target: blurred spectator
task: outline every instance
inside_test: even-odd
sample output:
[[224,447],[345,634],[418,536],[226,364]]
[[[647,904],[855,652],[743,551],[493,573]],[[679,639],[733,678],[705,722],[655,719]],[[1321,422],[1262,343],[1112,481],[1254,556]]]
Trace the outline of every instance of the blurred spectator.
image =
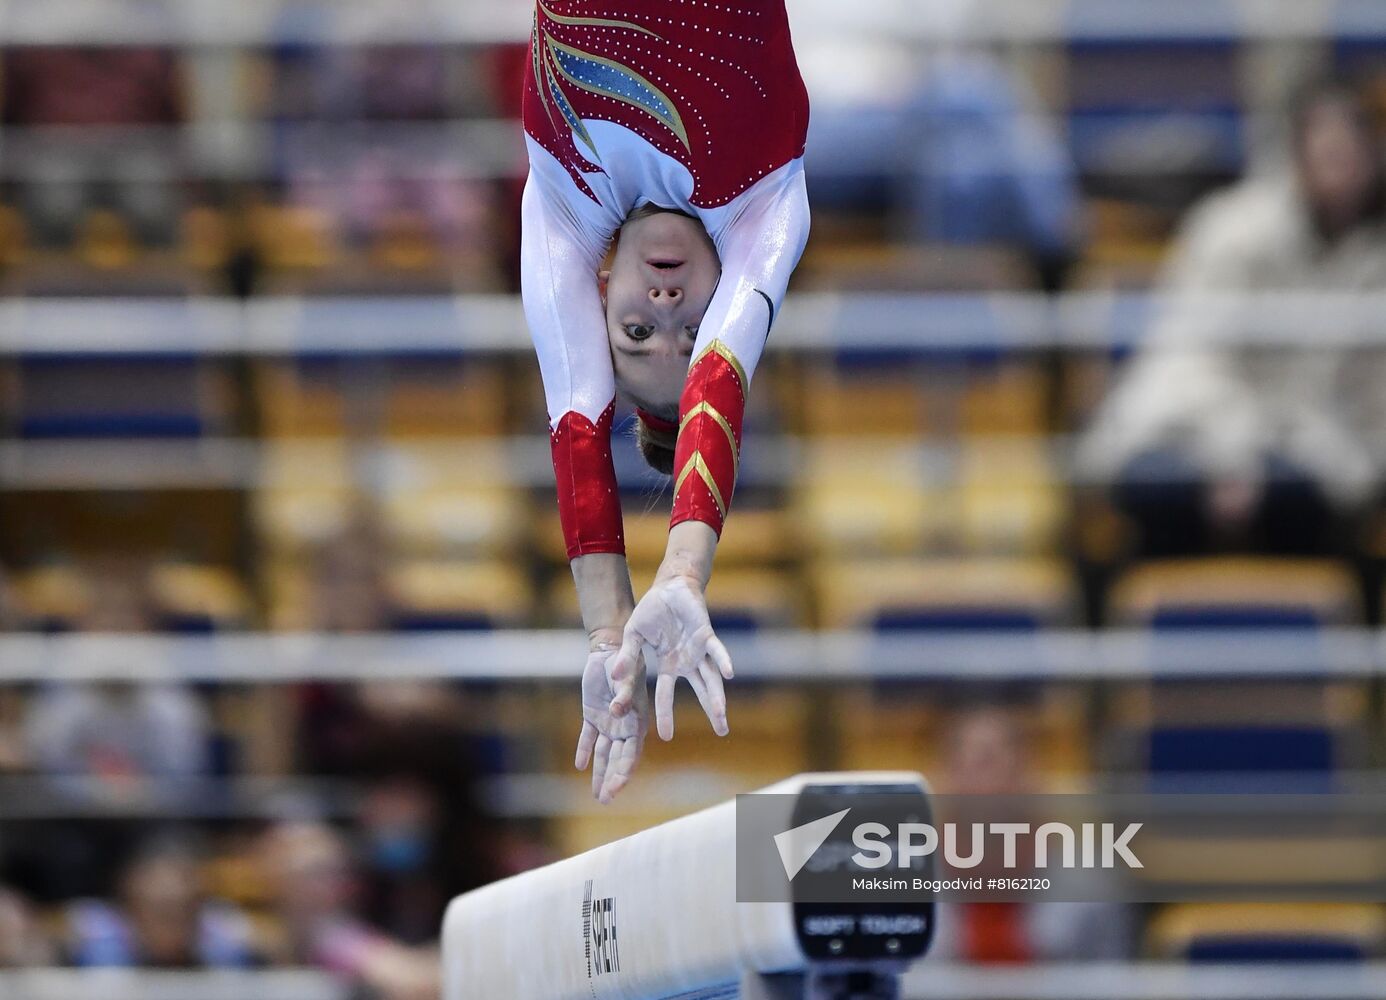
[[369,909],[385,930],[409,943],[421,943],[435,938],[450,897],[449,887],[440,881],[441,870],[449,859],[439,856],[448,845],[461,853],[471,844],[444,845],[439,843],[439,827],[443,805],[436,792],[414,776],[399,773],[374,782],[365,795],[360,823],[364,844]]
[[[299,688],[298,759],[306,772],[369,778],[364,814],[366,911],[379,926],[411,944],[435,937],[446,903],[455,895],[493,880],[502,874],[496,833],[477,802],[478,754],[466,725],[466,695],[441,683],[394,681],[367,685],[311,684]],[[375,519],[365,508],[357,508],[331,542],[315,550],[310,565],[314,628],[325,631],[368,632],[389,628],[389,608],[381,571],[390,557]]]
[[157,130],[184,121],[184,83],[177,54],[167,49],[137,46],[103,47],[25,47],[4,51],[0,95],[0,121],[27,131],[7,143],[6,156],[23,179],[19,185],[20,202],[38,242],[49,245],[72,243],[86,214],[97,208],[114,212],[146,243],[166,243],[173,237],[177,217],[178,138]]
[[[101,684],[54,683],[37,688],[26,700],[22,719],[23,751],[26,766],[42,778],[57,802],[106,807],[139,800],[172,803],[201,794],[201,790],[176,781],[209,772],[212,723],[207,709],[190,688],[177,683]],[[25,825],[25,888],[44,901],[108,892],[111,871],[131,849],[136,831],[119,819],[96,819],[78,824],[53,820]],[[88,633],[129,633],[149,630],[151,623],[141,561],[113,558],[90,561],[84,577],[91,583],[90,604],[73,624]]]
[[406,947],[364,923],[355,913],[358,877],[344,841],[333,829],[316,823],[303,822],[280,825],[265,836],[263,861],[275,894],[275,913],[282,927],[282,938],[272,944],[271,954],[276,965],[314,965],[353,978],[384,1000],[434,1000],[440,991],[441,966],[435,949]]
[[115,787],[125,781],[145,777],[177,778],[206,773],[209,763],[210,720],[204,707],[189,690],[179,685],[146,683],[133,685],[111,684],[83,686],[66,684],[47,687],[32,698],[25,725],[30,758],[38,771],[61,778],[92,777]]
[[[8,578],[4,572],[0,570],[0,632],[19,627],[17,610],[12,592],[12,587]],[[3,376],[0,376],[0,384],[3,384]]]
[[474,763],[475,751],[465,726],[463,697],[440,683],[402,682],[378,683],[357,688],[319,687],[306,691],[303,758],[308,771],[366,777],[369,781],[362,817],[365,911],[378,926],[411,945],[434,938],[447,903],[454,895],[494,880],[502,874],[493,825],[477,803],[479,773]]
[[384,574],[389,554],[383,539],[379,520],[365,503],[353,504],[340,531],[312,549],[307,560],[310,576],[312,626],[323,631],[350,633],[376,631],[388,627],[388,610]]
[[981,51],[940,53],[925,75],[908,109],[915,124],[906,159],[912,235],[917,239],[957,244],[1008,244],[1025,250],[1047,290],[1059,291],[1076,256],[1081,236],[1081,209],[1074,165],[1052,124],[1045,119],[1034,96],[998,60]]
[[[276,51],[274,80],[280,172],[290,204],[315,210],[342,227],[344,237],[357,244],[388,234],[429,233],[435,241],[454,250],[481,251],[489,244],[493,195],[488,187],[465,177],[466,151],[457,148],[446,122],[454,115],[455,70],[447,48],[431,44],[302,45],[303,17],[321,18],[327,13],[286,10],[279,26],[287,41]],[[430,0],[411,0],[405,3],[333,12],[330,17],[351,22],[316,26],[318,32],[344,31],[355,37],[389,38],[400,24],[408,24],[410,37],[419,37],[421,27],[437,20],[438,12]]]
[[944,736],[944,767],[942,787],[947,794],[989,795],[1021,795],[1037,793],[1032,763],[1034,752],[1033,742],[1014,708],[998,705],[985,705],[959,710],[952,718]]
[[0,687],[0,775],[18,772],[27,769],[28,761],[23,732],[23,721],[26,700],[24,691],[17,686]]
[[[1336,551],[1346,523],[1369,496],[1377,477],[1386,426],[1380,396],[1385,372],[1380,354],[1323,342],[1325,337],[1353,333],[1356,320],[1340,310],[1348,294],[1386,292],[1386,180],[1370,121],[1356,93],[1337,84],[1310,90],[1293,115],[1293,169],[1281,177],[1249,179],[1196,207],[1170,257],[1162,287],[1169,298],[1157,325],[1100,410],[1078,453],[1080,471],[1114,485],[1114,501],[1140,528],[1142,553],[1153,556],[1196,554],[1219,546],[1295,555]],[[1322,310],[1307,310],[1299,345],[1236,345],[1235,334],[1248,323],[1258,293],[1335,294]],[[1215,296],[1246,295],[1229,311]]]
[[[208,771],[211,723],[205,708],[188,687],[173,683],[145,683],[133,685],[111,683],[98,685],[53,684],[39,691],[30,701],[25,722],[26,742],[32,766],[39,772],[59,778],[94,778],[118,794],[122,786],[141,777],[187,777]],[[92,588],[91,604],[76,624],[81,631],[91,633],[136,633],[151,630],[152,618],[142,562],[114,557],[90,560],[86,574]]]
[[56,949],[43,933],[39,923],[27,899],[0,884],[0,969],[52,965],[56,957]]
[[[967,902],[941,901],[931,956],[936,959],[988,963],[1018,963],[1034,961],[1112,960],[1131,957],[1134,944],[1133,915],[1120,904],[1101,902]],[[1037,792],[1032,766],[1036,751],[1033,737],[1013,708],[986,706],[959,711],[944,737],[944,767],[937,788],[947,795],[1019,796]]]
[[[799,46],[801,67],[815,100],[806,156],[816,205],[861,204],[898,213],[912,239],[970,245],[1008,245],[1026,252],[1046,288],[1058,290],[1082,240],[1081,208],[1074,166],[1056,128],[1046,118],[1031,88],[990,52],[968,38],[988,12],[972,0],[911,0],[874,11],[885,24],[892,18],[922,21],[935,45],[928,49],[893,39],[888,31],[868,41],[859,36],[846,45],[832,32],[816,33]],[[812,19],[859,18],[860,10],[822,1],[796,9],[796,18]]]
[[198,855],[188,844],[176,840],[158,839],[142,848],[125,869],[119,882],[119,898],[115,904],[97,900],[82,900],[68,907],[69,946],[71,963],[80,966],[134,966],[164,968],[247,967],[253,963],[252,928],[246,917],[225,901],[207,899],[202,891]]

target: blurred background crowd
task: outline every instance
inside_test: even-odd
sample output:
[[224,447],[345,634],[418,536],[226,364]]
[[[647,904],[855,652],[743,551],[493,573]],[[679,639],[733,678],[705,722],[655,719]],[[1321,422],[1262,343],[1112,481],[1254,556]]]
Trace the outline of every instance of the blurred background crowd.
[[[1382,625],[1386,521],[1386,11],[1373,2],[788,0],[814,114],[806,158],[815,229],[752,399],[740,487],[708,600],[739,664],[727,742],[684,720],[673,747],[651,747],[641,779],[611,811],[591,807],[571,769],[581,642],[562,680],[513,679],[478,637],[529,629],[576,637],[580,622],[557,525],[539,374],[517,325],[518,204],[525,166],[518,116],[529,17],[521,1],[250,2],[236,15],[202,3],[4,1],[0,18],[0,967],[316,968],[383,1000],[436,995],[436,928],[451,895],[805,768],[919,767],[946,791],[1379,787],[1386,751],[1379,664],[1325,673],[1310,642],[1302,666],[1230,677],[1208,653],[1205,675],[1045,677],[1039,660],[987,639],[1142,633],[1352,637]],[[1103,959],[1362,959],[1386,953],[1386,910],[1350,905],[1071,907],[1042,919],[1023,904],[971,904],[945,920],[938,958],[968,963]],[[974,642],[978,677],[920,659],[915,671],[757,675],[756,639],[839,631]],[[637,590],[663,554],[668,489],[641,466],[624,422],[616,451]],[[219,647],[209,638],[340,636],[343,661],[274,674],[253,645]],[[407,668],[410,638],[444,633],[474,652],[457,670]],[[807,345],[796,342],[796,298],[833,312],[843,329]],[[250,323],[279,345],[204,348],[201,333],[221,322]],[[41,657],[79,657],[84,683],[54,679],[71,664]]]

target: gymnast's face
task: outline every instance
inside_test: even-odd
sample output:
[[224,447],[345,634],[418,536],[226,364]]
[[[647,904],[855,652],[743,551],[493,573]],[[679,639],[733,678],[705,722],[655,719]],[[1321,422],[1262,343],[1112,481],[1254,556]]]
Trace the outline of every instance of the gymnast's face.
[[622,227],[610,270],[599,275],[606,311],[607,327],[618,388],[631,401],[665,419],[675,418],[697,331],[720,276],[720,264],[714,247],[701,223],[676,212],[660,211],[634,214]]

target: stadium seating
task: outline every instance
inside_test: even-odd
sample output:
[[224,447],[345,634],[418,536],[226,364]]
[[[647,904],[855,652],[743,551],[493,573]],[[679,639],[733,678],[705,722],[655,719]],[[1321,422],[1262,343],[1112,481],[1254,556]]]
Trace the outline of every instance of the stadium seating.
[[1114,765],[1136,775],[1151,790],[1250,792],[1258,790],[1317,792],[1349,786],[1352,771],[1366,763],[1369,700],[1362,685],[1346,682],[1330,684],[1312,680],[1168,681],[1131,687],[1113,704],[1108,746]]
[[[1128,191],[1159,174],[1230,176],[1240,169],[1245,155],[1236,11],[1233,3],[1184,0],[1143,9],[1148,16],[1144,32],[1118,28],[1103,30],[1104,25],[1121,22],[1123,13],[1138,21],[1142,11],[1116,11],[1100,0],[1080,0],[1067,6],[1068,22],[1091,29],[1074,33],[1067,46],[1070,136],[1075,159],[1083,173],[1123,177]],[[1188,30],[1191,24],[1201,28],[1196,35]]]
[[92,588],[89,581],[79,569],[61,564],[53,564],[16,573],[13,578],[11,590],[15,606],[15,614],[20,624],[40,630],[57,631],[73,628],[89,611],[93,601]]
[[879,629],[905,628],[1034,630],[1072,621],[1075,612],[1073,584],[1064,565],[1045,560],[992,559],[876,560],[820,562],[812,572],[821,626],[828,628],[869,627]]
[[1386,946],[1386,912],[1378,905],[1341,903],[1265,903],[1257,904],[1183,904],[1166,907],[1155,917],[1148,935],[1148,951],[1156,957],[1182,958],[1196,962],[1273,962],[1363,960],[1381,955]]
[[[1214,557],[1130,566],[1119,517],[1093,484],[1071,481],[1065,457],[1158,304],[1153,288],[1171,236],[1197,196],[1238,174],[1295,82],[1325,69],[1365,78],[1386,121],[1386,44],[1379,0],[1289,4],[1283,25],[1266,4],[1240,0],[1065,1],[1001,6],[1016,15],[978,55],[1019,76],[1067,142],[1082,176],[1083,222],[1065,288],[1095,296],[1040,298],[1036,261],[1017,245],[945,246],[909,242],[909,207],[886,175],[920,162],[883,163],[860,204],[814,203],[814,233],[751,393],[737,495],[707,597],[712,620],[738,656],[727,739],[713,735],[688,689],[680,686],[676,743],[650,738],[639,779],[612,808],[598,807],[572,761],[583,638],[548,469],[544,391],[519,326],[518,211],[523,162],[514,74],[528,70],[523,39],[446,41],[451,117],[418,117],[401,131],[444,134],[472,201],[461,239],[416,210],[387,211],[365,230],[297,186],[283,153],[288,132],[376,136],[370,110],[343,105],[321,120],[267,96],[311,45],[281,37],[333,27],[333,5],[296,4],[257,42],[259,15],[237,19],[247,37],[211,42],[220,19],[176,18],[208,36],[187,52],[189,127],[178,126],[176,237],[153,240],[95,189],[71,239],[52,243],[21,192],[27,168],[8,117],[0,133],[0,349],[19,332],[46,352],[0,355],[0,438],[0,495],[0,627],[47,632],[113,628],[173,633],[265,632],[343,632],[343,648],[391,648],[388,632],[554,628],[573,649],[567,680],[446,681],[483,779],[465,789],[502,828],[512,868],[578,851],[801,770],[916,767],[952,791],[951,727],[973,706],[1001,706],[1026,740],[1026,777],[1037,791],[1326,792],[1370,787],[1386,754],[1380,644],[1386,594],[1364,603],[1347,561]],[[215,857],[204,873],[215,894],[253,910],[259,938],[285,939],[251,835],[265,820],[322,812],[364,834],[359,810],[373,775],[353,774],[319,799],[306,746],[325,739],[317,764],[340,749],[305,708],[327,685],[276,674],[272,683],[199,682],[217,776],[256,793],[244,815],[199,818]],[[1386,912],[1374,904],[1180,904],[1142,909],[1146,958],[1193,963],[1386,958]],[[826,680],[812,661],[791,681],[762,668],[756,652],[781,639],[793,650],[897,649],[908,642],[1116,652],[1102,676],[1050,677],[1047,662],[985,663],[987,677],[895,672],[866,660]],[[647,587],[668,543],[668,485],[635,454],[628,414],[613,435],[636,596]],[[187,353],[60,354],[44,341],[46,297],[76,308],[49,322],[134,342],[146,331],[145,295],[173,317],[150,341]],[[38,780],[24,745],[25,712],[41,679],[0,687],[0,774]],[[1275,844],[1230,838],[1159,845],[1198,854],[1211,878],[1271,870]],[[1233,671],[1208,653],[1173,679],[1147,673],[1168,640],[1197,647],[1204,629],[1247,645]],[[192,327],[211,314],[253,327],[246,348],[203,355]],[[890,36],[921,65],[936,58],[929,18],[898,2],[909,27]],[[1322,877],[1345,889],[1362,844],[1324,842]],[[148,438],[165,438],[113,486],[72,456],[96,454],[116,468]],[[1323,676],[1320,652],[1361,639],[1362,677]],[[1256,638],[1307,651],[1303,669],[1257,670]],[[113,585],[140,591],[138,614],[108,625],[101,613]],[[1386,565],[1386,516],[1378,509],[1356,557]],[[488,347],[457,347],[429,321],[454,316]],[[871,103],[902,99],[914,80],[872,80]],[[926,291],[930,322],[876,330],[903,313]],[[429,350],[394,350],[392,322],[420,330]],[[151,825],[115,797],[110,827]],[[344,681],[330,695],[353,707],[363,690]],[[507,52],[506,72],[483,82],[490,58]],[[137,465],[174,481],[141,487]],[[358,730],[348,708],[323,726]],[[23,854],[0,879],[27,879]],[[470,7],[447,30],[475,30]],[[839,324],[821,330],[805,300]],[[63,931],[61,902],[44,919]]]
[[926,463],[928,457],[917,444],[900,438],[844,439],[816,441],[803,449],[792,496],[792,518],[809,553],[863,556],[922,552],[930,542],[945,538],[956,522],[954,496],[932,484]]
[[41,439],[68,438],[190,438],[225,432],[231,426],[235,399],[227,375],[217,367],[189,357],[90,356],[79,358],[29,358],[18,363],[17,379],[21,390],[0,404],[3,414],[18,436]]
[[156,621],[164,629],[177,632],[200,632],[247,626],[251,619],[251,602],[244,585],[228,567],[167,563],[153,567],[150,573],[149,585]]
[[991,437],[967,437],[962,444],[958,467],[959,542],[964,550],[981,554],[1048,555],[1059,550],[1060,533],[1068,516],[1067,500],[1045,438],[1037,436]]
[[1109,617],[1114,623],[1162,628],[1203,627],[1313,626],[1352,623],[1361,617],[1360,599],[1353,576],[1345,567],[1333,561],[1242,558],[1217,558],[1149,563],[1132,570],[1112,587]]
[[533,616],[534,596],[531,582],[521,569],[505,562],[460,562],[436,560],[411,560],[398,562],[386,571],[384,584],[390,625],[398,630],[474,629],[516,627],[528,623]]
[[[1327,686],[1314,679],[1313,649],[1306,648],[1305,680],[1290,676],[1280,680],[1167,681],[1129,690],[1117,707],[1116,726],[1129,750],[1128,764],[1142,774],[1151,787],[1166,790],[1229,790],[1278,787],[1309,791],[1338,787],[1345,772],[1360,764],[1364,750],[1365,696],[1358,684]],[[1210,559],[1154,563],[1132,570],[1112,588],[1110,620],[1115,624],[1150,628],[1167,635],[1191,629],[1313,628],[1355,623],[1361,610],[1355,582],[1345,568],[1333,562],[1259,559]],[[1216,677],[1217,663],[1208,663],[1208,672]]]

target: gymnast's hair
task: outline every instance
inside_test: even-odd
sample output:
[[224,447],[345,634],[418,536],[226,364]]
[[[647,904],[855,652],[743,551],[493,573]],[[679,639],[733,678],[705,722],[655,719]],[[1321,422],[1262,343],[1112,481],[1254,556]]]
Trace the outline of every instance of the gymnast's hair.
[[674,469],[677,432],[653,427],[644,417],[639,416],[635,425],[635,436],[638,447],[647,464],[663,475],[672,476]]

